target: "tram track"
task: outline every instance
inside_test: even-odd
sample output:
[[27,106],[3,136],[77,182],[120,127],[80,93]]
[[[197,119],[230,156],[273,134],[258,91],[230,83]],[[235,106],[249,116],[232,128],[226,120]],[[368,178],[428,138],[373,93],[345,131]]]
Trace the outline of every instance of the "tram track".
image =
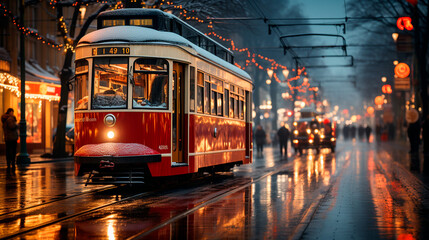
[[24,212],[29,210],[45,206],[51,204],[55,203],[68,199],[81,196],[86,195],[97,193],[109,190],[116,188],[116,186],[104,186],[106,187],[97,188],[97,189],[84,192],[81,193],[68,196],[59,198],[59,199],[52,200],[38,204],[14,210],[4,213],[0,214],[0,219],[1,219],[9,215],[16,214],[20,212]]
[[1,239],[8,239],[22,235],[42,228],[47,227],[51,225],[66,221],[70,219],[79,217],[90,213],[95,212],[112,205],[127,201],[140,197],[146,196],[151,194],[151,192],[146,192],[138,194],[132,196],[121,199],[120,200],[112,201],[108,203],[89,209],[73,214],[52,220],[32,227],[30,228],[21,230],[12,234],[7,235],[3,236],[0,236]]
[[[161,184],[161,187],[159,189],[143,192],[129,196],[124,198],[112,200],[104,204],[93,207],[71,214],[48,221],[42,223],[37,225],[20,230],[10,234],[0,235],[0,239],[9,239],[17,237],[23,237],[25,240],[25,234],[27,234],[52,225],[57,224],[68,221],[72,219],[91,214],[111,206],[122,203],[132,200],[136,199],[147,198],[155,197],[161,193],[178,186],[179,186],[179,183],[171,183],[167,185]],[[105,188],[99,189],[92,191],[87,192],[52,201],[42,204],[35,205],[24,209],[20,209],[15,211],[0,215],[0,222],[5,221],[9,216],[9,220],[17,219],[16,215],[17,216],[25,216],[27,210],[36,210],[39,212],[47,209],[46,208],[38,209],[36,207],[42,207],[46,206],[50,204],[60,203],[61,201],[70,200],[78,201],[78,199],[73,199],[71,198],[81,197],[87,195],[101,193],[116,189],[120,189],[122,187],[112,186],[106,186]],[[203,181],[203,184],[212,177],[199,177],[192,180],[196,181]],[[153,189],[152,185],[148,184],[146,187]]]
[[[255,178],[243,179],[235,183],[224,189],[219,189],[214,192],[199,199],[194,207],[173,215],[152,227],[128,237],[127,239],[137,239],[142,238],[197,211],[200,209],[217,202],[254,184],[273,175],[283,172],[293,171],[293,165],[294,161],[290,161],[260,172]],[[168,183],[168,187],[162,187],[152,191],[135,194],[119,199],[112,200],[96,206],[61,217],[27,228],[21,229],[13,233],[6,235],[0,236],[0,238],[8,239],[18,237],[25,239],[25,235],[53,225],[57,225],[66,223],[83,216],[88,216],[99,211],[127,201],[131,201],[141,199],[147,199],[146,204],[151,204],[159,196],[164,196],[175,187]],[[307,221],[313,216],[323,199],[331,190],[338,177],[329,185],[329,191],[325,188],[321,190],[318,198],[313,200],[309,209],[304,212],[302,220],[297,226],[308,225]],[[197,182],[195,187],[206,187],[208,181],[211,177],[203,177],[203,182]],[[104,192],[100,188],[94,191],[80,194],[80,195],[99,192]],[[294,231],[296,237],[305,231],[298,231]],[[114,187],[106,187],[106,191],[116,188]],[[51,203],[58,202],[66,199],[62,199],[49,202]],[[31,205],[27,210],[37,207]],[[70,198],[76,197],[76,195],[67,197]],[[50,203],[44,203],[39,206],[42,206]],[[301,157],[294,159],[300,161]],[[292,239],[299,239],[299,237]]]
[[[206,207],[219,201],[256,183],[266,178],[279,173],[293,171],[292,165],[293,161],[283,164],[281,167],[277,167],[257,178],[235,188],[219,192],[215,195],[210,197],[210,199],[201,199],[201,203],[194,207],[176,215],[175,215],[151,228],[126,238],[128,240],[142,239],[148,236],[152,233],[164,227],[190,215],[202,208]],[[349,158],[344,164],[336,178],[332,181],[330,185],[324,188],[319,190],[318,196],[314,199],[309,208],[304,212],[300,222],[296,226],[290,239],[300,239],[308,226],[311,220],[323,201],[332,192],[334,187],[338,182],[347,167],[351,163]],[[303,156],[299,156],[296,160],[300,161]]]

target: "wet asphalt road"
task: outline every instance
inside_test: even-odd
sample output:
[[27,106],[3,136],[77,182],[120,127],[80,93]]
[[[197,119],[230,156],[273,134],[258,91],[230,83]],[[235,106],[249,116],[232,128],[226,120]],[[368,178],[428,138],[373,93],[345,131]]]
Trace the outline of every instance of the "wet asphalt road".
[[4,166],[0,170],[0,193],[2,197],[0,207],[0,238],[25,239],[429,239],[429,192],[418,173],[409,171],[407,148],[405,144],[391,143],[376,144],[356,141],[338,142],[336,154],[324,149],[319,155],[309,152],[297,157],[290,150],[288,159],[282,159],[275,148],[265,148],[263,158],[255,158],[253,164],[234,168],[233,172],[195,180],[181,179],[174,184],[167,182],[141,188],[118,188],[110,186],[84,186],[81,179],[73,176],[73,165],[72,161],[32,164],[7,175]]

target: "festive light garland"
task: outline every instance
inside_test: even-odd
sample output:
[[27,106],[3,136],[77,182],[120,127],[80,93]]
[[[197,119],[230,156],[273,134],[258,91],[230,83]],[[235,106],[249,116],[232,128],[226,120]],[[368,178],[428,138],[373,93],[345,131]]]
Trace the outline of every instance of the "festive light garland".
[[18,30],[27,36],[29,36],[33,37],[43,43],[53,48],[57,48],[60,51],[63,46],[63,44],[58,44],[56,43],[52,40],[42,36],[36,30],[22,26],[18,23],[18,18],[13,15],[11,11],[7,9],[4,5],[0,3],[0,12],[3,11],[3,15],[9,17],[12,21],[12,23],[16,26]]
[[[245,60],[245,66],[242,66],[236,63],[233,64],[243,70],[250,65],[255,65],[258,69],[267,71],[268,70],[278,70],[279,68],[284,70],[288,70],[287,67],[278,63],[273,59],[264,56],[260,54],[251,53],[248,48],[237,48],[233,40],[222,36],[213,31],[205,34],[208,36],[212,36],[216,37],[222,41],[229,42],[231,46],[230,50],[241,53],[247,53],[247,60]],[[299,80],[303,76],[307,76],[307,72],[305,71],[305,67],[297,70],[297,76],[295,77],[289,78],[284,81],[280,80],[276,73],[273,73],[273,77],[277,82],[282,83],[286,83],[292,94],[296,91],[303,93],[307,91],[311,91],[309,83],[302,84],[294,87],[290,82]],[[179,15],[186,20],[192,20],[196,21],[200,23],[204,23],[205,21],[197,17],[187,15],[190,13],[195,13],[195,10],[189,11],[184,9],[182,5],[176,6],[172,1],[168,1],[162,0],[160,5],[165,4],[171,6],[175,9],[180,9]],[[261,64],[256,61],[256,57],[271,64],[271,67],[265,67]],[[213,23],[211,20],[208,24],[208,28],[213,29]],[[295,73],[295,68],[291,70]]]
[[[21,96],[20,87],[19,85],[21,80],[8,73],[0,73],[0,86],[1,88],[9,90],[19,98]],[[41,99],[51,101],[60,101],[60,96],[56,96],[40,94],[32,94],[26,93],[25,97],[29,99]]]

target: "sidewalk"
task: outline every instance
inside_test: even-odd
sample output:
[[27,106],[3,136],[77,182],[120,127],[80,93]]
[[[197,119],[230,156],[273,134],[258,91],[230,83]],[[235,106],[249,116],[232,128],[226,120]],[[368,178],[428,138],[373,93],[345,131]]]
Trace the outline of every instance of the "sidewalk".
[[[73,156],[60,158],[47,158],[41,157],[41,154],[39,153],[35,154],[30,154],[30,164],[41,163],[61,162],[64,161],[73,161]],[[6,160],[6,156],[4,155],[0,155],[0,168],[6,168],[7,165]]]

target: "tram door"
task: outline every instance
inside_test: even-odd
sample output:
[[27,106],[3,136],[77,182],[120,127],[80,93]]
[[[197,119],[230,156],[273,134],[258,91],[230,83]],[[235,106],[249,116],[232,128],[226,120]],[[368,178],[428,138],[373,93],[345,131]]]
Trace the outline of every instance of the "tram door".
[[186,135],[185,126],[185,116],[184,112],[185,100],[185,66],[186,65],[174,62],[173,65],[173,84],[172,82],[173,90],[173,109],[172,120],[173,124],[172,129],[172,138],[173,162],[184,163],[185,161],[184,155],[185,143],[185,133]]

